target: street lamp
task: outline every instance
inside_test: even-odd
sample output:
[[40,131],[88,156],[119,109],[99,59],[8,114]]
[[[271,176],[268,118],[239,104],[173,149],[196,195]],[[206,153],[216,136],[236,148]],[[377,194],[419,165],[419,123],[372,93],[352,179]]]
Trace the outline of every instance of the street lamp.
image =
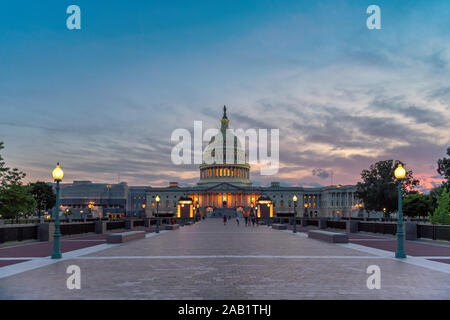
[[306,203],[304,203],[305,213],[306,216],[308,216],[307,210],[308,204]]
[[296,222],[296,215],[297,217],[296,210],[298,198],[295,194],[292,199],[293,199],[294,205],[294,214],[293,229],[293,233],[297,233]]
[[59,198],[59,194],[60,188],[59,184],[63,177],[64,173],[60,166],[58,161],[56,168],[55,168],[52,173],[53,178],[56,183],[56,202],[55,209],[56,207],[55,225],[54,236],[53,249],[51,257],[53,259],[58,259],[62,258],[62,254],[60,250],[60,240],[61,234],[60,230],[59,209],[60,211]]
[[404,233],[403,229],[402,208],[402,179],[404,179],[407,171],[403,168],[402,164],[398,164],[398,166],[393,173],[398,180],[398,212],[397,235],[397,249],[395,255],[396,258],[406,258],[406,254],[404,250]]
[[160,199],[159,195],[158,194],[155,199],[156,203],[156,226],[155,233],[159,233],[159,219],[158,210]]

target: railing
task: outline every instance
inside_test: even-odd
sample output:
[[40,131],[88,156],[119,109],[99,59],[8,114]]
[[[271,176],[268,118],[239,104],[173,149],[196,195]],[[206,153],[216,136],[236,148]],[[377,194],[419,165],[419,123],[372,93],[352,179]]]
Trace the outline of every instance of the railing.
[[133,225],[136,226],[144,226],[144,220],[134,220]]
[[316,219],[306,219],[307,221],[307,225],[317,226],[319,225],[319,221]]
[[124,229],[126,225],[126,221],[124,220],[120,221],[111,221],[107,222],[106,230],[120,229]]
[[342,229],[346,229],[346,221],[331,220],[327,220],[327,227],[329,228]]
[[33,219],[4,219],[3,222],[5,225],[18,224],[34,224],[39,223],[39,220]]
[[397,230],[397,224],[395,223],[379,222],[361,222],[361,220],[358,224],[358,231],[387,234],[395,235]]
[[417,238],[425,238],[435,240],[445,240],[450,241],[450,226],[432,225],[417,224]]
[[0,243],[11,241],[21,241],[26,240],[37,239],[38,235],[38,225],[17,225],[15,226],[4,226],[0,228]]
[[67,235],[80,234],[92,232],[95,232],[95,222],[89,222],[85,223],[81,222],[82,223],[62,223],[60,226],[60,230],[62,235]]

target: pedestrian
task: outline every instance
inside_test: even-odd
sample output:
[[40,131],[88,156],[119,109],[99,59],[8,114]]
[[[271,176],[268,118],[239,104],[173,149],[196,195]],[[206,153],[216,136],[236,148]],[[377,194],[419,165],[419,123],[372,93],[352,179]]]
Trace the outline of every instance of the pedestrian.
[[240,219],[239,216],[236,216],[237,227],[238,226],[239,226]]
[[248,222],[248,216],[246,216],[244,217],[245,221],[245,225],[247,228]]
[[227,219],[227,218],[225,215],[223,218],[224,225],[226,225]]

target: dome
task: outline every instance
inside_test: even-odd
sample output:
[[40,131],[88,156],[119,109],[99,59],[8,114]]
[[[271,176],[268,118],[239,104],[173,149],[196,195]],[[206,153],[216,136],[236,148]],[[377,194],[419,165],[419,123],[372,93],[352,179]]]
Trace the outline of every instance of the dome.
[[[202,165],[200,165],[200,180],[197,184],[205,184],[226,182],[236,184],[250,185],[249,174],[250,167],[246,161],[246,156],[245,151],[238,137],[230,132],[225,131],[229,128],[229,121],[226,112],[226,106],[224,106],[223,116],[221,120],[221,126],[220,130],[210,141],[204,151]],[[226,140],[230,138],[234,140],[231,143]]]

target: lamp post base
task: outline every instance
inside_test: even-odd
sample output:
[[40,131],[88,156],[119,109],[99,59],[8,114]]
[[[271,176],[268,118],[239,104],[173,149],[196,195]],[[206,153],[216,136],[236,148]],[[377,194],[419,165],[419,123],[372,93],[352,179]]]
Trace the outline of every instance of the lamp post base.
[[402,259],[407,257],[406,253],[402,252],[396,252],[395,254],[395,258],[400,258]]
[[51,259],[60,259],[62,258],[62,254],[60,253],[52,253]]

